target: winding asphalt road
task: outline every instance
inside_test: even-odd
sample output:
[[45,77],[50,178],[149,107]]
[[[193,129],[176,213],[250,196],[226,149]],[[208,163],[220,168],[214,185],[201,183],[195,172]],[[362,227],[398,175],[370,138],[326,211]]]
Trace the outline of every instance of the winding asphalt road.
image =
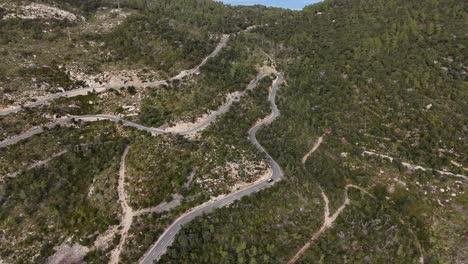
[[251,90],[255,88],[259,81],[269,75],[268,74],[260,73],[259,73],[253,81],[249,84],[245,90],[239,93],[235,96],[231,96],[225,104],[223,105],[216,111],[211,114],[202,122],[185,131],[177,132],[174,134],[185,135],[191,134],[204,129],[209,126],[212,122],[216,120],[217,117],[229,111],[230,108],[235,101],[239,101],[241,97],[245,95],[247,90]]
[[[276,77],[272,85],[268,100],[270,101],[272,111],[270,115],[255,125],[249,130],[248,135],[249,140],[257,149],[265,154],[272,171],[272,178],[275,182],[271,183],[266,180],[261,181],[238,191],[218,199],[212,200],[192,209],[178,218],[160,237],[143,258],[141,263],[146,264],[153,263],[154,260],[158,260],[172,242],[175,236],[179,231],[183,225],[188,223],[196,217],[209,212],[216,208],[220,208],[230,204],[236,200],[238,200],[247,195],[252,194],[269,187],[276,182],[283,178],[283,173],[281,168],[277,162],[273,159],[259,142],[256,137],[256,133],[264,126],[271,124],[280,114],[275,101],[277,91],[284,78],[281,74],[275,73]],[[166,131],[161,129],[148,127],[110,115],[93,115],[73,116],[62,119],[45,127],[51,128],[69,123],[75,120],[80,120],[86,122],[92,122],[102,120],[109,120],[115,122],[120,122],[125,126],[133,127],[140,130],[149,132],[154,135],[167,134],[178,134],[183,135],[193,133],[206,127],[220,115],[228,111],[234,100],[239,100],[240,96],[244,95],[246,91],[254,88],[262,78],[269,75],[265,73],[260,73],[249,85],[245,91],[239,93],[238,96],[224,105],[213,114],[204,122],[186,131],[179,132],[175,133]],[[17,136],[6,140],[0,143],[0,148],[17,143],[19,141],[43,132],[43,128],[39,127]]]
[[[272,184],[267,180],[260,181],[236,192],[230,194],[207,202],[190,210],[190,211],[182,215],[169,226],[164,233],[160,236],[158,240],[144,256],[141,263],[146,264],[153,263],[154,260],[159,260],[182,227],[198,216],[211,212],[214,209],[226,206],[243,197],[260,191],[271,186],[277,182],[283,179],[283,171],[279,165],[266,151],[260,144],[256,138],[256,134],[261,127],[271,124],[280,114],[275,102],[276,93],[284,78],[281,74],[275,73],[276,78],[272,85],[269,98],[272,110],[271,114],[251,128],[248,133],[248,137],[250,141],[257,149],[265,154],[272,171]],[[238,93],[232,97],[220,108],[201,123],[185,131],[179,132],[169,132],[161,129],[148,127],[110,115],[94,115],[72,116],[60,119],[54,123],[48,124],[42,127],[38,127],[19,135],[0,142],[0,149],[13,144],[37,134],[44,132],[45,127],[50,129],[60,125],[70,124],[74,119],[89,122],[104,120],[108,120],[121,123],[125,126],[133,127],[150,133],[154,135],[165,134],[177,134],[184,135],[193,133],[205,128],[215,120],[220,115],[226,113],[234,102],[239,100],[241,96],[245,95],[246,91],[254,88],[260,80],[269,75],[265,73],[259,73],[255,79],[250,83],[246,90]],[[165,79],[160,81],[150,82],[137,85],[125,84],[127,85],[105,86],[84,88],[51,95],[41,98],[34,102],[23,106],[14,106],[0,111],[0,116],[18,112],[26,108],[32,108],[62,97],[72,97],[81,95],[85,95],[91,92],[95,92],[99,93],[112,89],[131,86],[140,87],[155,86],[169,84]],[[191,75],[199,73],[202,66],[211,58],[215,56],[226,46],[229,39],[229,35],[223,35],[222,39],[214,51],[209,55],[198,65],[193,69],[183,71],[176,76],[172,77],[169,81],[179,80]],[[251,27],[243,31],[247,31],[255,27]]]
[[235,201],[240,199],[245,196],[252,194],[269,187],[276,182],[281,180],[283,177],[283,173],[281,168],[277,162],[272,158],[260,144],[256,138],[256,134],[261,127],[271,124],[280,114],[275,102],[276,93],[279,86],[283,80],[283,76],[280,74],[276,74],[276,79],[273,84],[269,97],[270,105],[271,103],[272,112],[268,117],[250,129],[248,138],[255,147],[266,155],[270,166],[272,170],[273,183],[269,183],[268,180],[261,181],[255,184],[233,193],[218,199],[209,201],[199,206],[192,209],[188,212],[184,214],[174,221],[159,238],[158,240],[145,255],[140,262],[142,264],[152,264],[154,260],[158,261],[165,252],[167,248],[173,241],[175,236],[183,226],[191,221],[198,216],[211,212],[214,208],[220,208],[228,205]]
[[0,149],[17,143],[22,140],[29,138],[37,134],[43,133],[45,128],[51,129],[58,126],[67,124],[71,122],[73,120],[70,118],[63,118],[53,123],[47,124],[43,126],[34,128],[28,131],[23,133],[7,139],[1,142],[0,143]]
[[[117,89],[122,87],[126,88],[132,86],[137,88],[152,87],[162,85],[168,85],[168,80],[158,80],[158,81],[142,83],[140,84],[130,84],[108,85],[76,89],[64,92],[49,95],[39,98],[34,102],[26,104],[23,106],[18,105],[9,107],[0,111],[0,116],[2,116],[21,111],[26,108],[31,108],[39,106],[47,103],[53,100],[58,99],[64,97],[74,97],[82,95],[86,95],[89,93],[101,93],[113,89]],[[229,39],[230,35],[223,35],[220,41],[213,52],[204,58],[202,62],[193,68],[189,70],[185,70],[181,72],[177,75],[169,79],[169,81],[181,80],[186,77],[200,72],[200,68],[206,64],[210,58],[214,57],[226,46]]]
[[[58,126],[67,124],[72,122],[73,120],[87,122],[93,122],[105,120],[120,123],[125,126],[135,128],[139,130],[148,132],[153,135],[171,134],[178,135],[188,135],[204,129],[217,119],[217,117],[227,112],[235,101],[239,100],[241,96],[245,95],[247,90],[251,90],[255,88],[259,81],[269,75],[265,73],[259,73],[253,81],[249,84],[245,90],[237,94],[237,96],[229,98],[229,100],[216,111],[209,116],[202,122],[186,130],[177,132],[172,132],[157,128],[148,127],[129,121],[123,119],[117,116],[100,114],[96,115],[89,115],[71,116],[57,120],[56,122],[50,123],[44,126],[50,129]],[[36,127],[24,133],[6,139],[0,143],[0,149],[17,143],[20,141],[41,133],[45,131],[43,127]]]

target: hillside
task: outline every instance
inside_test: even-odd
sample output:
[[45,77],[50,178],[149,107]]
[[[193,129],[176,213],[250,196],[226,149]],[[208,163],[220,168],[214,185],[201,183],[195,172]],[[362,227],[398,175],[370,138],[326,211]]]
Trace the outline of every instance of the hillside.
[[330,0],[295,11],[258,6],[232,7],[208,0],[123,0],[119,1],[51,0],[43,1],[0,1],[0,51],[4,62],[0,67],[0,263],[19,263],[165,263],[467,263],[467,219],[468,131],[467,34],[467,4],[458,0]]

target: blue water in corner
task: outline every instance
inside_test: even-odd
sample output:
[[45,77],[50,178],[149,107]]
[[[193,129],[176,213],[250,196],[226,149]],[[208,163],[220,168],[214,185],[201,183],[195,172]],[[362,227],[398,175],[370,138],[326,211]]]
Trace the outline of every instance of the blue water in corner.
[[322,1],[320,0],[217,0],[223,2],[226,4],[235,5],[253,5],[258,4],[267,6],[278,7],[286,8],[296,10],[300,10],[304,7],[311,4],[316,3]]

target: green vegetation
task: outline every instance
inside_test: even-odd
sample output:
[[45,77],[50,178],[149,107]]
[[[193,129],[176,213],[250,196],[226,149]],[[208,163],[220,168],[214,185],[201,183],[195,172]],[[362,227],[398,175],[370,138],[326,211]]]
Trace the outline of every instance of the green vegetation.
[[[422,246],[429,263],[446,262],[455,262],[461,257],[459,252],[464,251],[462,239],[458,234],[464,229],[463,221],[467,218],[463,208],[466,206],[466,190],[465,183],[453,177],[443,176],[437,173],[417,171],[405,171],[399,163],[393,163],[380,159],[365,157],[361,157],[360,163],[364,162],[368,163],[368,170],[378,177],[374,180],[382,200],[385,195],[391,198],[386,205],[397,213],[410,227],[417,236]],[[445,224],[450,221],[450,225]]]
[[224,48],[218,56],[209,60],[209,62],[201,68],[202,75],[194,80],[187,83],[174,83],[166,89],[156,89],[151,91],[148,97],[143,98],[141,108],[140,121],[145,124],[157,127],[179,119],[193,119],[199,115],[210,110],[216,110],[224,101],[227,94],[245,89],[249,82],[255,78],[256,73],[255,66],[260,64],[265,57],[255,48],[253,40],[244,34],[237,37],[232,37],[229,43],[228,47]]
[[141,209],[157,205],[164,201],[170,201],[173,193],[181,191],[186,180],[193,168],[193,156],[197,146],[181,137],[175,137],[160,136],[156,138],[140,138],[133,143],[127,158],[127,175],[128,191],[130,199],[130,206],[136,209]]
[[359,197],[359,194],[354,196],[352,204],[346,208],[343,216],[339,218],[334,228],[320,238],[303,256],[298,263],[311,263],[319,260],[319,263],[341,263],[345,262],[358,263],[418,263],[420,254],[414,236],[412,236],[412,230],[400,222],[399,214],[386,206],[387,200],[376,201],[367,197]]
[[130,230],[129,238],[124,246],[124,251],[121,262],[124,263],[137,263],[140,258],[146,253],[147,249],[151,247],[158,238],[164,231],[166,227],[172,223],[176,218],[174,213],[165,213],[161,214],[151,213],[151,214],[139,216],[135,219],[133,224]]
[[[115,1],[48,1],[78,15],[84,15],[85,21],[74,21],[54,19],[28,19],[10,18],[0,20],[0,52],[5,60],[0,67],[0,85],[6,88],[1,91],[9,96],[1,99],[0,105],[8,105],[24,101],[36,93],[41,94],[55,92],[62,88],[66,90],[81,86],[85,83],[74,79],[77,73],[90,75],[121,70],[135,70],[139,72],[151,72],[151,76],[161,79],[173,76],[182,70],[192,68],[214,49],[222,30],[208,30],[204,27],[193,25],[183,19],[174,19],[174,14],[168,11],[172,4],[165,9],[145,1],[121,1],[123,9],[119,10],[97,9],[101,7],[108,8],[115,8]],[[215,14],[220,19],[225,17],[221,14]],[[183,5],[177,0],[178,9]],[[220,3],[215,6],[226,8]]]
[[[268,114],[269,105],[267,100],[268,94],[268,88],[271,84],[271,80],[264,78],[253,91],[241,98],[241,102],[233,105],[228,113],[221,116],[212,125],[202,132],[198,139],[189,139],[179,136],[159,136],[155,138],[138,138],[133,142],[127,159],[128,181],[128,189],[132,207],[140,209],[157,205],[162,202],[172,200],[172,195],[176,193],[183,194],[186,202],[195,201],[203,201],[210,197],[225,193],[238,181],[247,182],[252,182],[259,176],[252,172],[264,169],[260,163],[263,159],[247,139],[247,131],[255,123],[257,119],[262,118]],[[239,171],[232,171],[227,163],[237,164]],[[190,174],[196,172],[188,189],[186,185]]]
[[168,72],[169,76],[175,75],[182,69],[188,69],[199,63],[202,59],[214,49],[216,40],[212,39],[209,43],[205,43],[209,38],[208,32],[194,29],[167,19],[157,17],[157,16],[142,15],[131,17],[115,30],[101,40],[107,43],[106,48],[114,54],[113,61],[139,66],[143,65],[151,67],[152,70],[163,70]]
[[123,142],[112,144],[96,145],[67,153],[63,156],[53,160],[43,167],[25,172],[14,179],[9,180],[1,187],[0,218],[0,225],[5,238],[2,242],[0,248],[0,257],[16,262],[42,262],[49,256],[53,254],[53,247],[62,243],[66,237],[71,237],[85,245],[90,245],[96,232],[104,232],[108,226],[117,224],[119,211],[116,188],[117,182],[118,161],[123,148]]
[[[0,149],[0,170],[3,175],[20,170],[25,164],[29,164],[33,161],[45,160],[54,154],[66,150],[73,149],[81,145],[85,145],[101,144],[106,142],[119,140],[119,131],[113,122],[101,122],[80,125],[80,130],[76,127],[67,127],[55,128],[45,133],[34,136],[19,143],[2,149]],[[122,133],[124,135],[131,135],[131,131],[128,134]]]
[[0,141],[5,139],[8,137],[16,135],[21,133],[21,132],[29,130],[33,127],[41,125],[47,122],[47,118],[46,118],[39,112],[26,111],[13,115],[0,116]]
[[[466,84],[463,79],[464,45],[466,37],[459,26],[466,23],[463,4],[458,1],[397,1],[358,0],[354,1],[330,1],[310,7],[293,18],[285,18],[278,22],[281,27],[264,27],[257,29],[267,37],[283,43],[287,47],[277,51],[277,55],[288,62],[295,58],[293,62],[280,64],[286,68],[289,86],[282,92],[278,107],[283,111],[283,118],[272,125],[270,131],[287,132],[286,138],[298,143],[293,146],[288,142],[290,150],[303,149],[300,143],[308,141],[311,135],[330,126],[337,138],[343,137],[350,143],[378,150],[417,164],[425,164],[429,167],[440,168],[448,165],[448,160],[439,158],[438,149],[453,150],[458,156],[468,147],[464,137],[465,110]],[[275,156],[286,155],[286,150],[275,144]],[[280,138],[273,132],[267,132],[268,139]],[[466,163],[466,156],[459,162]]]
[[240,202],[236,202],[228,208],[220,209],[190,223],[177,236],[174,244],[162,258],[160,263],[284,263],[288,261],[288,256],[306,240],[313,231],[321,225],[322,207],[320,193],[315,184],[311,181],[301,186],[291,183],[282,183],[260,193],[243,198]]
[[[441,249],[440,244],[455,245],[458,240],[454,234],[460,228],[459,224],[441,231],[448,243],[431,235],[441,225],[442,211],[454,212],[457,220],[466,219],[464,209],[450,200],[446,205],[460,210],[443,209],[436,201],[420,204],[428,199],[424,194],[401,190],[390,195],[379,185],[388,174],[379,175],[381,169],[390,167],[382,161],[370,170],[368,166],[369,160],[361,157],[363,149],[373,149],[409,162],[437,169],[447,168],[458,173],[464,173],[449,163],[452,159],[466,165],[466,155],[462,154],[467,147],[464,137],[464,102],[466,86],[462,69],[467,57],[462,55],[465,48],[466,38],[458,25],[463,25],[466,18],[462,3],[455,1],[329,1],[309,7],[305,11],[278,18],[278,26],[260,27],[254,31],[270,40],[264,48],[275,56],[276,61],[286,74],[288,85],[280,90],[278,101],[282,116],[270,126],[259,132],[260,141],[284,169],[290,181],[304,184],[312,179],[315,184],[320,184],[330,198],[332,211],[342,204],[344,185],[350,182],[373,190],[379,198],[388,194],[389,200],[383,199],[375,206],[360,202],[345,210],[338,226],[310,252],[303,256],[302,263],[309,263],[311,259],[321,259],[325,262],[342,262],[346,255],[349,261],[394,262],[417,262],[419,257],[414,245],[417,238],[425,251],[428,262],[460,260],[460,250]],[[269,219],[260,219],[258,224],[247,223],[244,215],[219,222],[218,228],[211,228],[212,222],[206,219],[218,219],[227,214],[224,209],[204,218],[196,220],[180,234],[164,261],[210,262],[225,256],[227,264],[240,262],[236,248],[243,244],[236,239],[239,230],[252,230],[268,223]],[[349,221],[380,221],[389,216],[400,237],[389,249],[388,255],[380,254],[385,241],[380,230],[391,227],[382,224],[366,239],[350,229]],[[320,148],[302,168],[300,160],[326,128],[331,128],[332,132]],[[269,237],[246,245],[246,249],[264,247],[267,242],[279,247],[282,243]],[[253,211],[248,205],[241,203],[242,214],[263,215],[260,210]],[[260,256],[248,254],[244,262],[258,263],[263,261]],[[282,259],[271,263],[285,262],[299,247],[282,254]],[[201,243],[187,243],[187,238],[210,237]],[[405,170],[400,166],[393,175],[404,175]],[[341,243],[335,237],[343,233],[348,235]],[[405,183],[415,184],[414,172]],[[438,192],[433,194],[441,201],[445,195]],[[239,209],[235,207],[228,210],[231,216]],[[395,181],[384,183],[394,189]],[[216,238],[215,234],[222,234],[224,238]],[[401,248],[413,248],[402,253]],[[436,181],[440,181],[441,175],[436,175]]]
[[[16,97],[19,92],[27,90],[46,90],[49,92],[57,92],[59,87],[66,89],[71,89],[80,85],[80,83],[72,81],[63,68],[59,68],[60,58],[65,53],[65,49],[69,50],[73,45],[63,40],[59,43],[57,43],[63,35],[63,30],[68,27],[72,26],[68,21],[46,21],[11,19],[2,19],[0,22],[0,52],[4,61],[0,67],[0,82],[3,89],[1,92],[12,97],[2,96],[0,104],[8,105],[16,101]],[[55,57],[50,55],[51,49],[58,53]]]
[[67,89],[65,90],[70,90],[78,87],[83,85],[83,82],[75,82],[65,73],[63,69],[60,69],[57,65],[53,64],[51,66],[47,66],[27,68],[22,68],[18,70],[17,74],[25,78],[40,78],[36,80],[40,82],[44,82],[54,87],[63,87]]
[[[165,79],[196,65],[213,49],[222,34],[237,32],[251,25],[259,25],[248,33],[232,34],[228,46],[201,68],[201,75],[160,88],[123,88],[104,93],[56,100],[50,104],[0,118],[0,135],[2,139],[48,121],[52,115],[121,114],[129,120],[153,127],[189,121],[218,108],[229,93],[242,91],[255,76],[260,65],[271,64],[284,74],[286,82],[278,91],[277,102],[282,116],[258,133],[259,141],[284,170],[286,179],[270,188],[190,222],[178,235],[161,263],[286,263],[323,223],[322,189],[329,199],[332,213],[343,204],[345,186],[353,183],[367,190],[373,197],[354,190],[348,191],[351,201],[328,231],[322,235],[300,259],[298,263],[418,263],[421,253],[427,263],[462,263],[466,258],[466,182],[434,171],[412,171],[402,165],[401,161],[465,175],[468,162],[466,134],[466,83],[467,5],[459,0],[328,0],[296,12],[260,7],[230,7],[208,0],[121,0],[121,11],[112,11],[116,1],[72,0],[49,1],[66,10],[84,16],[87,20],[74,22],[55,19],[0,19],[0,53],[4,58],[0,67],[1,106],[17,103],[39,94],[71,89],[85,85],[72,77],[78,71],[93,79],[103,72],[132,71],[144,80]],[[53,253],[53,248],[72,236],[72,241],[89,247],[108,227],[118,223],[120,212],[116,188],[118,161],[125,145],[129,144],[126,186],[130,204],[135,210],[155,206],[182,194],[182,204],[169,213],[136,216],[121,258],[124,263],[135,263],[171,222],[186,210],[215,196],[233,191],[239,184],[254,182],[265,169],[264,157],[247,140],[247,131],[258,120],[269,114],[268,92],[272,79],[265,78],[208,127],[197,134],[185,137],[169,135],[153,137],[110,122],[99,122],[55,129],[0,150],[0,171],[3,176],[20,170],[17,178],[7,179],[0,189],[0,259],[15,263],[32,261],[42,262]],[[90,263],[108,262],[109,252],[120,240],[118,234],[107,248],[91,251],[85,259]],[[331,131],[304,165],[300,161],[324,131]],[[64,150],[69,152],[41,167],[27,170],[35,161],[45,160]],[[362,156],[365,149],[395,157],[393,162],[374,156]],[[3,7],[0,17],[9,12]]]
[[[215,151],[214,159],[219,163],[227,161],[233,161],[241,158],[241,152],[249,161],[261,160],[255,147],[251,144],[247,138],[248,130],[259,120],[269,115],[271,111],[268,99],[269,89],[272,84],[272,80],[269,76],[260,81],[252,91],[247,91],[246,95],[240,98],[240,102],[234,102],[229,111],[220,117],[210,126],[206,130],[202,131],[202,137],[207,145],[204,149],[211,149]],[[233,147],[238,151],[228,154]],[[223,155],[225,159],[217,157]]]

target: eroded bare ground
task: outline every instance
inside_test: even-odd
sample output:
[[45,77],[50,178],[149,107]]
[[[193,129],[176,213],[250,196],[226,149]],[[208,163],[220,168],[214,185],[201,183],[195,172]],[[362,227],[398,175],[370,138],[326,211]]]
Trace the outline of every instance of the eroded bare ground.
[[78,244],[73,244],[72,246],[69,242],[65,242],[65,243],[54,249],[56,250],[55,254],[48,258],[47,261],[48,264],[52,264],[75,263],[82,263],[84,258],[86,255],[90,250],[88,247],[82,246]]
[[178,194],[174,194],[172,195],[173,199],[169,202],[163,202],[160,204],[156,206],[139,210],[134,212],[134,216],[135,216],[152,213],[160,213],[166,211],[168,211],[180,205],[182,200],[183,196],[182,196]]
[[12,3],[3,3],[5,4],[0,4],[0,6],[6,10],[6,15],[2,18],[5,20],[13,18],[28,19],[39,19],[37,18],[46,19],[53,19],[75,21],[83,21],[86,19],[84,17],[76,15],[70,12],[60,9],[56,7],[38,3],[30,3],[27,5],[19,5]]
[[[412,171],[416,170],[429,171],[434,171],[441,174],[441,175],[448,176],[457,177],[462,179],[466,181],[468,181],[468,177],[464,175],[454,173],[446,171],[436,170],[437,169],[428,168],[418,165],[411,164],[406,162],[401,162],[401,166],[402,165],[406,168]],[[392,162],[396,159],[392,157],[387,155],[377,153],[373,151],[371,151],[365,150],[362,155],[374,156],[389,160],[391,162]]]
[[[85,69],[81,69],[80,66],[71,64],[65,67],[65,69],[72,80],[81,82],[85,88],[74,89],[67,91],[62,90],[58,93],[44,93],[30,96],[34,91],[37,92],[39,90],[29,91],[24,94],[18,95],[9,99],[21,104],[17,105],[2,105],[0,102],[0,115],[4,115],[21,111],[24,107],[29,108],[47,103],[52,100],[62,97],[71,97],[88,94],[90,92],[95,92],[99,93],[107,91],[112,88],[129,87],[141,88],[155,86],[166,85],[170,82],[175,81],[180,81],[193,75],[197,75],[200,71],[200,68],[206,64],[210,58],[217,56],[220,51],[227,45],[230,35],[222,35],[218,44],[214,50],[208,55],[197,65],[191,69],[183,70],[176,75],[168,79],[163,79],[155,72],[146,72],[139,70],[128,70],[124,71],[120,70],[110,71],[95,75],[84,74]],[[125,18],[128,14],[119,13],[121,17]],[[92,45],[101,45],[95,43]],[[26,97],[29,101],[25,101]]]
[[102,249],[107,249],[109,245],[114,238],[115,236],[118,232],[119,225],[113,225],[115,226],[110,226],[106,231],[98,236],[94,242],[94,248],[104,250]]

